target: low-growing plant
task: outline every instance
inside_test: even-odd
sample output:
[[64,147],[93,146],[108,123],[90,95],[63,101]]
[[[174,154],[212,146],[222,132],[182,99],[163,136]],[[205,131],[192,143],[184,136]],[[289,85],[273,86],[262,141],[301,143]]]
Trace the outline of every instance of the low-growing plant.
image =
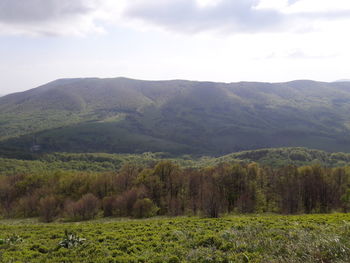
[[15,234],[14,234],[12,235],[11,235],[3,239],[0,239],[0,245],[11,245],[19,243],[23,241],[23,239],[19,236]]
[[67,248],[68,249],[76,247],[81,245],[87,240],[85,239],[80,237],[75,234],[75,233],[65,230],[65,234],[64,239],[59,242],[59,247]]
[[[0,222],[0,234],[2,238],[0,245],[0,262],[29,262],[33,263],[92,262],[106,263],[115,262],[159,262],[227,263],[231,262],[274,263],[280,262],[303,263],[327,262],[338,263],[350,262],[350,214],[338,214],[324,215],[313,215],[282,216],[276,215],[262,215],[226,216],[216,219],[194,217],[156,218],[144,220],[122,220],[118,219],[96,220],[92,222],[43,224],[32,223],[18,224],[16,220],[12,221],[5,220]],[[68,229],[63,235],[62,225]],[[26,239],[22,244],[21,239]]]

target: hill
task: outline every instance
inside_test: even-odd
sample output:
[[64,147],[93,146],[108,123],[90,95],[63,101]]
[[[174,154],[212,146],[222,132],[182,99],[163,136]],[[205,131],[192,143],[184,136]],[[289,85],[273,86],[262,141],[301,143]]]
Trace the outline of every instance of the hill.
[[284,167],[289,165],[302,166],[317,164],[326,167],[339,167],[350,166],[350,154],[342,153],[329,153],[322,151],[303,148],[272,148],[270,149],[264,149],[239,152],[219,157],[195,157],[187,155],[179,156],[174,157],[164,153],[123,154],[91,153],[52,153],[39,156],[34,160],[21,160],[6,158],[0,158],[0,175],[28,174],[32,173],[47,174],[54,173],[58,171],[99,172],[114,172],[120,169],[124,165],[128,163],[136,164],[144,167],[153,166],[157,163],[163,160],[168,160],[183,167],[199,168],[218,165],[221,163],[250,163],[255,162],[263,166],[268,166],[274,168]]
[[222,155],[238,151],[274,147],[294,147],[299,146],[337,152],[350,152],[350,82],[335,82],[331,83],[302,80],[283,83],[264,83],[250,82],[228,83],[200,82],[180,80],[164,81],[145,81],[122,78],[106,79],[89,78],[87,79],[60,79],[28,91],[8,95],[0,98],[0,148],[2,156],[17,155],[25,155],[32,152],[96,152],[119,153],[168,152],[176,154]]

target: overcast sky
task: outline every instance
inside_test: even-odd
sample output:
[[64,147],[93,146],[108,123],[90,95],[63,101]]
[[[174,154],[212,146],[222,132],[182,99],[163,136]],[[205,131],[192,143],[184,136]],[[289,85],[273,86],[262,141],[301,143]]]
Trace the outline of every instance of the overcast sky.
[[298,79],[310,79],[328,81],[350,78],[349,66],[350,56],[350,0],[344,0],[124,0],[0,0],[0,95],[29,89],[59,78],[82,77],[115,77],[122,76],[141,79],[178,79],[205,80],[229,82],[242,81],[260,81],[277,82]]

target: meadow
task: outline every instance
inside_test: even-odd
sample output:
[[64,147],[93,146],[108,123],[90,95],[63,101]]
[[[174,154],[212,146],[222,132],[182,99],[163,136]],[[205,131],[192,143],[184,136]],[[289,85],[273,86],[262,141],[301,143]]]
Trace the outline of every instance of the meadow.
[[107,218],[75,223],[56,222],[52,223],[39,223],[38,219],[0,220],[0,262],[96,262],[219,262],[350,262],[350,214],[318,214],[316,215],[232,215],[219,218],[183,217],[169,218],[156,218],[139,220]]

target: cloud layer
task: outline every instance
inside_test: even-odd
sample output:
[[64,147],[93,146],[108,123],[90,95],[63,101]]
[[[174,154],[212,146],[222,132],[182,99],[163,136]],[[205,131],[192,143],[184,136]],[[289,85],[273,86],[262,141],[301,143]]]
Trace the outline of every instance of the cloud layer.
[[281,13],[272,9],[257,9],[258,0],[222,0],[213,5],[203,6],[199,5],[197,1],[193,0],[165,0],[161,2],[154,0],[143,1],[138,1],[134,4],[129,6],[125,13],[127,17],[138,19],[172,30],[188,32],[194,32],[210,30],[219,30],[235,32],[240,31],[251,32],[255,32],[263,30],[273,30],[279,28],[284,24],[285,20]]
[[[135,0],[132,5],[129,5],[125,12],[127,17],[143,21],[168,30],[191,33],[211,30],[216,31],[221,31],[225,33],[235,33],[240,32],[249,33],[253,33],[277,31],[304,31],[313,27],[314,22],[329,20],[350,19],[350,5],[342,6],[343,0],[334,0],[333,9],[316,10],[320,5],[314,0],[280,0],[276,1],[266,0],[219,0],[211,5],[200,5],[198,0],[163,0],[161,3],[157,0]],[[315,7],[315,11],[310,11],[310,7]],[[319,0],[319,2],[326,2],[326,0]]]
[[[217,31],[227,33],[233,33],[242,32],[249,33],[294,30],[299,30],[304,27],[309,29],[314,21],[334,19],[348,19],[350,15],[350,5],[347,9],[336,4],[342,0],[334,0],[334,6],[339,8],[336,10],[328,11],[304,12],[301,8],[293,12],[293,7],[303,3],[310,3],[309,8],[314,3],[316,8],[317,0],[278,0],[277,3],[284,4],[284,8],[264,6],[264,3],[269,3],[273,0],[146,0],[135,0],[131,1],[121,0],[11,0],[0,0],[0,34],[61,35],[81,35],[93,32],[103,32],[105,23],[127,24],[135,21],[167,30],[185,33],[195,33],[205,31]],[[318,0],[322,2],[327,0]]]
[[0,0],[0,33],[5,34],[22,34],[41,35],[84,34],[93,31],[102,30],[95,24],[100,15],[103,0],[16,0]]

